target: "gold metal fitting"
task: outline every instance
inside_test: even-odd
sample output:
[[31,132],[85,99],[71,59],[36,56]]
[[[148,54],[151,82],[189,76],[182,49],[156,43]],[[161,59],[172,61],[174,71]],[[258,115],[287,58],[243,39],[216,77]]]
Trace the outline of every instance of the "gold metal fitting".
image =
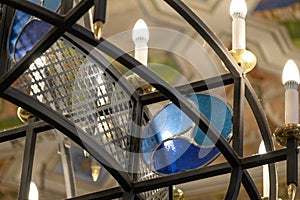
[[256,66],[257,60],[256,56],[250,51],[245,49],[233,49],[229,51],[229,52],[237,63],[243,70],[244,73],[247,73],[251,71]]
[[289,123],[287,124],[282,125],[275,130],[274,135],[276,142],[282,146],[286,147],[287,143],[287,139],[290,138],[294,138],[298,140],[298,145],[300,145],[300,124]]
[[96,40],[100,40],[102,36],[103,30],[103,25],[104,25],[102,21],[97,21],[93,24],[94,26],[94,36]]
[[33,116],[35,116],[29,112],[21,107],[18,107],[17,111],[17,115],[20,120],[24,123],[28,123],[29,118]]
[[294,200],[295,199],[296,191],[297,186],[293,183],[292,183],[288,185],[288,196],[289,200]]
[[147,94],[152,93],[156,91],[156,88],[155,88],[138,76],[139,75],[134,74],[129,76],[128,75],[127,79],[129,82],[130,83],[137,89],[143,90],[142,91],[143,94]]
[[184,194],[182,190],[175,187],[173,187],[173,196],[174,200],[184,200]]

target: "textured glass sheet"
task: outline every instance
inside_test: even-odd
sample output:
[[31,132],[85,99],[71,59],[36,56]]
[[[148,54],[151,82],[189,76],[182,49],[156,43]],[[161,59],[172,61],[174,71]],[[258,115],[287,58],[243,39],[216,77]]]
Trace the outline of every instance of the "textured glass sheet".
[[215,147],[209,148],[200,147],[191,143],[183,138],[174,138],[176,139],[171,139],[164,142],[160,145],[153,155],[153,166],[155,170],[159,173],[164,174],[172,174],[188,170],[194,169],[209,163],[211,161],[219,154],[219,150]]

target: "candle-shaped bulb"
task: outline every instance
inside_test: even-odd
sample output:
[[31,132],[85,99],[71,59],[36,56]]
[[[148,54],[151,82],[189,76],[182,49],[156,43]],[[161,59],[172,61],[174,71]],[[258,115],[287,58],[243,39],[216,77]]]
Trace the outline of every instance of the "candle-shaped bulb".
[[246,26],[245,19],[247,12],[247,6],[245,2],[245,0],[233,0],[231,1],[230,10],[230,14],[233,20],[232,21],[232,49],[246,49]]
[[299,71],[297,66],[293,60],[289,59],[286,63],[283,70],[282,77],[282,83],[285,84],[290,81],[293,81],[298,83],[299,85]]
[[232,0],[230,6],[230,16],[231,14],[232,18],[236,18],[237,17],[245,19],[245,18],[247,14],[247,6],[245,0]]
[[148,27],[144,21],[145,20],[139,19],[134,26],[132,34],[132,38],[134,43],[135,43],[135,54],[134,56],[136,60],[137,60],[144,65],[147,66],[148,62],[148,45],[147,43],[149,39],[149,32]]
[[298,99],[298,91],[299,77],[299,73],[298,68],[293,60],[288,60],[285,65],[283,71],[282,77],[282,81],[285,87],[285,124],[290,123],[297,124],[299,123],[298,108],[299,104]]
[[142,41],[147,43],[149,39],[149,32],[148,27],[145,22],[144,20],[140,19],[139,19],[134,26],[132,36],[133,41],[136,43],[136,42],[141,40]]
[[[142,65],[147,66],[148,64],[148,43],[147,45],[149,38],[149,30],[147,25],[144,20],[140,19],[135,23],[135,24],[133,28],[132,35],[132,39],[135,45],[134,54],[134,58],[142,64]],[[144,94],[149,93],[155,91],[155,88],[135,74],[129,77],[128,76],[129,83],[130,82],[137,88],[142,90]]]
[[28,198],[30,200],[38,200],[39,198],[39,193],[37,187],[35,183],[31,181],[30,186]]
[[259,144],[259,149],[258,153],[261,154],[265,154],[266,152],[266,150],[264,142],[265,141],[261,141],[260,146]]

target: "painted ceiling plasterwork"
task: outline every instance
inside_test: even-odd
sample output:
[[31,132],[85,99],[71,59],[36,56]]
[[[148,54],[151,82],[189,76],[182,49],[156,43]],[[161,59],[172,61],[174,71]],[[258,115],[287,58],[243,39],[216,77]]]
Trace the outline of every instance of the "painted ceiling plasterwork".
[[300,1],[298,0],[288,0],[284,1],[274,0],[263,0],[258,4],[253,13],[254,16],[256,16],[272,21],[277,22],[282,25],[285,26],[288,31],[291,38],[295,45],[299,48],[300,46],[300,12]]

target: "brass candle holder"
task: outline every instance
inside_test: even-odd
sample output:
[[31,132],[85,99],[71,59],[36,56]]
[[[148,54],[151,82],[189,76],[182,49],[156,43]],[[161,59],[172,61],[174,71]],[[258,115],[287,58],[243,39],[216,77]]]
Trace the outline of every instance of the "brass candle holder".
[[237,63],[242,69],[243,73],[247,73],[254,69],[256,65],[257,61],[257,59],[255,55],[250,51],[245,49],[233,49],[229,51],[229,52]]
[[300,124],[289,123],[287,124],[282,125],[275,130],[274,135],[275,141],[279,144],[284,147],[287,147],[287,140],[290,139],[297,139],[298,143],[299,146],[300,144]]
[[289,123],[281,126],[276,129],[274,135],[276,142],[282,146],[286,147],[288,151],[287,154],[287,176],[288,192],[288,196],[290,200],[292,200],[295,198],[297,185],[298,185],[298,147],[300,143],[300,124]]

